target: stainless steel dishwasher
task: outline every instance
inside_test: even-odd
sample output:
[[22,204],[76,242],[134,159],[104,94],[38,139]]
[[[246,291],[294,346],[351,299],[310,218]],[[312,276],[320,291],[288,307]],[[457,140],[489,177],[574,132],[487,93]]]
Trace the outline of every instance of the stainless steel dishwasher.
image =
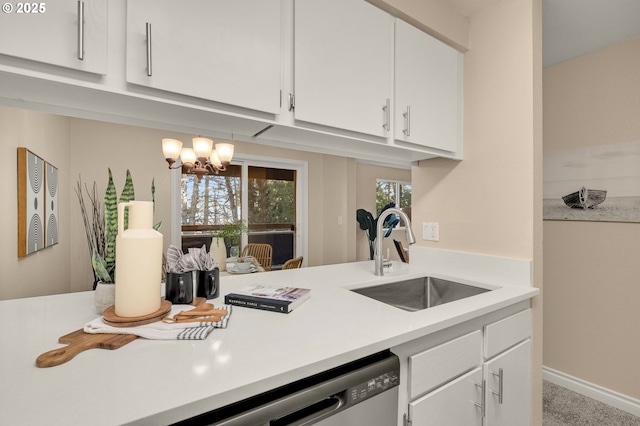
[[339,426],[394,426],[397,422],[399,371],[399,358],[387,350],[298,381],[259,395],[178,423],[179,425],[258,426],[300,426],[304,425]]

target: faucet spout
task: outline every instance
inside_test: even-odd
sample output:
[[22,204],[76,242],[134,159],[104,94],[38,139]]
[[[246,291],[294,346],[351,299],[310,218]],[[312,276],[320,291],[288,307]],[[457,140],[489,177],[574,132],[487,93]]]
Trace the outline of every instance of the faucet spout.
[[383,227],[385,219],[392,214],[398,214],[405,223],[406,238],[409,245],[413,244],[417,241],[412,230],[410,221],[407,215],[402,210],[395,208],[390,208],[381,213],[378,218],[377,227],[374,256],[375,264],[375,275],[380,276],[384,276],[383,258],[382,253]]

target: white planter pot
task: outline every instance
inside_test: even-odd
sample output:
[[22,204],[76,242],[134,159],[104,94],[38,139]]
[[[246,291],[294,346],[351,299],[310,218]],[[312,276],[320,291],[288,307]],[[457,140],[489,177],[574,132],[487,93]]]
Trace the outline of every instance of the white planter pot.
[[102,315],[105,309],[115,304],[115,284],[109,283],[98,282],[96,286],[95,293],[95,306],[96,312]]

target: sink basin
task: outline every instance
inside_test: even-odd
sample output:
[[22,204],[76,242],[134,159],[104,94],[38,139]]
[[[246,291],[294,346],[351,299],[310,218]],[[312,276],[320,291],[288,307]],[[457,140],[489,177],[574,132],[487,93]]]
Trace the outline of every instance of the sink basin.
[[473,286],[438,278],[430,277],[422,277],[403,281],[357,289],[352,290],[352,291],[404,310],[409,311],[417,311],[444,304],[490,291],[489,289]]

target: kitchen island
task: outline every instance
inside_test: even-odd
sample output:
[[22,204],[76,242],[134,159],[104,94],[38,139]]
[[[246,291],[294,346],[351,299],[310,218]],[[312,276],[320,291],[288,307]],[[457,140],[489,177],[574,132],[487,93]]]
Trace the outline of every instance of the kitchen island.
[[[435,258],[412,251],[412,264],[397,264],[383,276],[374,276],[371,261],[222,277],[220,297],[211,302],[222,305],[225,294],[253,283],[284,285],[311,288],[312,297],[289,315],[235,306],[227,329],[217,329],[204,341],[153,341],[138,339],[115,351],[96,349],[81,353],[67,363],[49,368],[36,368],[35,359],[42,353],[61,346],[57,342],[59,337],[80,328],[97,317],[93,304],[93,292],[86,292],[12,300],[0,302],[0,331],[3,341],[0,369],[3,385],[0,391],[0,425],[140,424],[157,425],[180,421],[377,352],[397,346],[516,304],[525,303],[539,291],[527,284],[528,261],[504,259],[497,262],[507,267],[497,269],[491,259],[483,266],[483,257],[476,258],[469,266],[452,266],[458,261],[431,263]],[[407,312],[350,291],[352,289],[428,275],[442,275],[494,290],[476,296],[417,312]]]

